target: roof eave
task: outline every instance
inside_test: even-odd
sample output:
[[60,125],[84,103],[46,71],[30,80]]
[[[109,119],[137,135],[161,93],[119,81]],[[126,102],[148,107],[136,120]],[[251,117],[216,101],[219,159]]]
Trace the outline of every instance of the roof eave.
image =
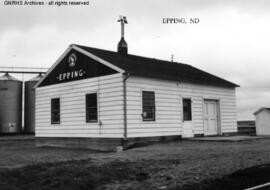
[[160,79],[172,81],[181,82],[181,81],[183,82],[195,84],[208,85],[219,87],[233,88],[240,87],[239,85],[226,81],[228,83],[223,85],[221,84],[209,84],[205,82],[197,82],[189,80],[177,79],[179,80],[173,79],[169,77],[163,76],[165,77],[155,76],[148,76],[144,74],[140,74],[132,72],[130,72],[126,70],[125,73],[128,73],[129,75],[148,78]]
[[270,111],[265,107],[263,107],[257,110],[257,111],[253,113],[253,115],[257,115],[258,113],[262,111],[266,111],[266,112],[270,113]]

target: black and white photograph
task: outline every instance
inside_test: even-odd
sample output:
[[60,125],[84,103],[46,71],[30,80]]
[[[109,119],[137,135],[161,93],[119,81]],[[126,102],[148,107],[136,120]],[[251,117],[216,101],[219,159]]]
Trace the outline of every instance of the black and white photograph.
[[0,190],[249,190],[270,189],[270,0],[136,0],[0,0]]

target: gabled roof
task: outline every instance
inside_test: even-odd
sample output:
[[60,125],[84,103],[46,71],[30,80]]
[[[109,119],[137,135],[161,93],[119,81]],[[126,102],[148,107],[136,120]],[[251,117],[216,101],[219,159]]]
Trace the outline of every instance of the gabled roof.
[[121,73],[127,73],[131,75],[153,78],[193,83],[232,88],[239,87],[239,85],[233,83],[216,76],[209,73],[186,64],[179,63],[150,58],[134,55],[129,54],[125,55],[116,52],[84,46],[72,44],[57,60],[51,68],[47,72],[42,78],[35,86],[35,88],[39,86],[44,80],[55,68],[68,53],[73,49],[80,52],[93,59]]
[[263,107],[259,109],[255,112],[252,114],[256,115],[262,111],[264,110],[270,113],[270,108]]
[[239,87],[239,85],[233,83],[201,70],[186,64],[179,63],[150,58],[128,54],[127,55],[123,55],[116,52],[105,50],[89,47],[78,45],[73,45],[76,46],[110,63],[123,70],[131,75],[170,80],[187,82],[194,83],[210,85],[226,87],[234,88],[235,87]]

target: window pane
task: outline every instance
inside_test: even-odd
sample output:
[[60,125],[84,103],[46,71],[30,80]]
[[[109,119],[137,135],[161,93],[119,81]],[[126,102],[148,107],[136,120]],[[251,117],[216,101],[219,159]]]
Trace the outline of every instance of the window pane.
[[51,99],[51,123],[54,124],[59,124],[60,122],[60,99],[58,98],[53,98],[55,99]]
[[155,109],[154,111],[154,107],[150,106],[144,106],[143,108],[143,112],[152,113],[154,113]]
[[183,99],[183,120],[186,121],[191,121],[192,119],[191,104],[191,99]]
[[87,106],[90,107],[96,107],[97,103],[97,97],[96,93],[94,94],[87,94],[86,96]]
[[154,106],[155,103],[153,99],[151,100],[144,100],[143,102],[144,106]]
[[93,114],[89,114],[88,117],[88,121],[97,121],[97,115]]
[[154,98],[154,92],[143,91],[143,99],[146,100],[153,100]]
[[155,118],[154,112],[144,112],[144,120],[154,120]]
[[144,91],[143,92],[142,96],[143,100],[142,99],[143,107],[143,111],[142,116],[144,121],[154,121],[155,119],[155,99],[154,92]]
[[58,112],[54,112],[52,118],[53,123],[56,123],[60,121],[60,114]]
[[92,93],[94,94],[87,94],[86,97],[86,122],[91,122],[96,121],[98,120],[97,111],[97,93]]
[[96,113],[97,113],[97,107],[88,107],[87,109],[87,113],[91,114]]

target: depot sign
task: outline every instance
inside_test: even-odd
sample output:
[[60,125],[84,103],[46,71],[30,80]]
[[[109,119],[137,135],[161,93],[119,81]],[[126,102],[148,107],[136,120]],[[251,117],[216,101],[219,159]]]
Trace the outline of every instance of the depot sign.
[[[56,77],[57,80],[60,81],[70,80],[83,77],[86,72],[86,71],[82,70],[84,69],[81,69],[77,70],[71,71],[60,73]],[[77,55],[75,53],[71,53],[68,57],[68,60],[67,58],[69,68],[73,68],[77,65],[76,61],[77,63]]]
[[77,70],[69,72],[60,73],[56,78],[58,81],[62,81],[74,79],[83,77],[86,72],[87,71],[85,71],[81,69],[82,70]]
[[73,49],[65,55],[49,73],[39,85],[39,87],[50,85],[58,84],[68,82],[90,78],[91,78],[108,75],[117,73],[118,72],[112,69],[113,68],[108,67],[84,54]]

